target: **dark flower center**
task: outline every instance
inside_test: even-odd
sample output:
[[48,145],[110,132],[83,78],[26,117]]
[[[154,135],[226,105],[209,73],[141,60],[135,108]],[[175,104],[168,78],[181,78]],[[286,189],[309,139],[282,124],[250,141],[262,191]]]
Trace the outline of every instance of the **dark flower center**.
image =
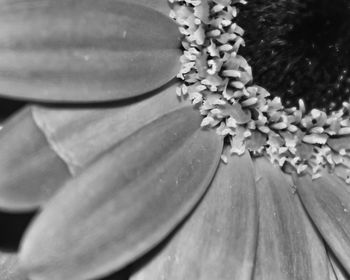
[[350,96],[350,2],[346,0],[274,0],[270,1],[260,0],[250,0],[247,5],[242,7],[238,18],[238,23],[246,32],[244,36],[247,45],[239,51],[246,57],[253,69],[254,82],[266,88],[274,95],[280,96],[287,107],[297,105],[299,97],[303,99],[308,109],[316,108],[328,111],[340,108],[343,101],[348,101]]

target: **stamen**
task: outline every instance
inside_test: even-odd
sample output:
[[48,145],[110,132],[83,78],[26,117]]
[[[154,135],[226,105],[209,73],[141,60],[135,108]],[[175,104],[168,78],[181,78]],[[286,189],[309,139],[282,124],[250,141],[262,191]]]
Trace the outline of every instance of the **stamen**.
[[[349,183],[350,165],[350,144],[343,143],[339,150],[336,143],[343,140],[345,135],[350,135],[350,124],[349,117],[350,107],[349,103],[344,103],[342,108],[327,115],[323,110],[314,109],[307,113],[304,103],[301,99],[298,107],[285,107],[279,97],[271,98],[269,92],[264,88],[253,83],[252,69],[245,58],[238,54],[239,50],[245,45],[243,37],[244,31],[236,22],[236,17],[240,6],[247,2],[240,0],[171,0],[172,6],[171,14],[179,25],[179,29],[183,36],[184,53],[181,59],[182,67],[178,76],[184,82],[176,93],[180,96],[188,97],[199,110],[203,116],[202,127],[215,128],[218,134],[225,136],[231,148],[229,153],[240,155],[248,151],[254,156],[267,156],[271,162],[277,164],[285,171],[294,172],[298,174],[309,173],[314,179],[319,178],[321,169],[325,167]],[[225,162],[227,158],[225,154],[221,159]]]

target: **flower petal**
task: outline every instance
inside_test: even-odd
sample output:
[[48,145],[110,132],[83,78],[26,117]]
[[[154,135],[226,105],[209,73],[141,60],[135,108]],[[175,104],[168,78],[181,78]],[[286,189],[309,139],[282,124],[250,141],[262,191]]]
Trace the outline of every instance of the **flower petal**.
[[230,279],[250,280],[252,276],[256,247],[258,224],[255,183],[253,168],[250,157],[247,153],[241,157],[235,156],[230,158],[227,165],[221,164],[207,193],[198,207],[190,217],[161,252],[144,267],[132,277],[133,280],[152,279],[152,280],[163,279],[171,280],[194,279],[208,280],[217,279],[223,280]]
[[16,254],[12,253],[0,252],[0,279],[3,280],[25,280],[27,279],[24,274],[20,271],[18,264],[18,259]]
[[71,176],[66,165],[49,146],[47,140],[33,120],[31,113],[30,108],[26,108],[11,119],[7,123],[0,132],[0,174],[3,174],[0,178],[0,208],[10,211],[30,211],[43,201],[46,201],[60,186],[62,181],[66,180]]
[[336,275],[331,263],[330,261],[328,266],[329,274],[329,280],[338,280],[337,275]]
[[62,1],[50,0],[20,1],[0,0],[0,94],[11,97],[52,102],[87,102],[112,100],[128,98],[154,90],[175,77],[180,68],[179,58],[181,54],[178,26],[171,19],[152,9],[123,0],[66,0]]
[[302,177],[296,178],[298,193],[308,213],[323,237],[337,258],[342,264],[349,274],[350,272],[350,197],[349,186],[339,178],[327,172],[323,172],[322,177],[312,181],[310,176],[307,175]]
[[169,2],[168,0],[127,0],[128,3],[132,3],[136,4],[143,5],[159,12],[165,15],[165,16],[169,16],[170,11]]
[[111,150],[88,168],[79,176],[70,182],[49,202],[25,236],[20,253],[20,261],[33,279],[88,279],[108,273],[124,266],[160,242],[189,212],[203,195],[215,172],[221,156],[222,140],[214,131],[206,131],[199,128],[201,119],[198,113],[189,106],[164,116],[141,129]]
[[167,113],[186,106],[188,102],[179,102],[176,92],[177,83],[163,89],[157,94],[147,99],[127,105],[93,108],[83,108],[45,107],[31,106],[25,109],[4,125],[3,129],[0,133],[0,174],[7,174],[0,177],[0,208],[13,211],[28,211],[36,208],[44,203],[69,179],[75,174],[82,171],[86,166],[105,151],[120,142],[140,128]]
[[341,266],[337,260],[333,255],[332,253],[329,253],[329,258],[331,266],[332,271],[335,276],[334,279],[337,280],[346,280],[350,278],[350,276],[345,272],[343,267]]
[[101,107],[87,108],[83,109],[51,107],[33,107],[33,116],[35,121],[38,126],[46,136],[51,146],[56,152],[67,164],[73,173],[78,173],[94,159],[103,152],[144,126],[150,123],[163,115],[188,105],[188,102],[180,102],[176,95],[177,82],[163,89],[157,94],[149,98],[136,102],[122,106]]
[[291,181],[279,168],[274,166],[265,158],[258,158],[255,162],[257,176],[257,187],[259,211],[260,216],[259,223],[259,235],[254,279],[264,280],[265,279],[309,279],[311,280],[320,279],[328,280],[328,260],[323,243],[313,228],[302,207],[299,198],[291,190]]

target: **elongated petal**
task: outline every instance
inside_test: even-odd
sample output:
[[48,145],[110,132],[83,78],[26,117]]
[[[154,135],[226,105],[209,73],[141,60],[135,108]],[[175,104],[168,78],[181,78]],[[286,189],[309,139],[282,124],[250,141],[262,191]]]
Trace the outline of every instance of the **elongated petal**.
[[167,87],[157,94],[145,100],[126,105],[85,109],[44,107],[30,106],[21,112],[6,124],[0,134],[0,174],[4,174],[0,179],[0,207],[9,211],[28,211],[36,208],[44,203],[71,177],[82,170],[97,157],[105,151],[118,143],[142,127],[169,112],[185,106],[188,102],[179,102],[175,94],[176,85]]
[[21,272],[19,268],[17,254],[13,253],[0,252],[0,279],[3,280],[27,280],[27,277]]
[[123,106],[111,107],[105,107],[85,109],[71,109],[47,107],[33,107],[33,116],[36,123],[41,129],[46,136],[51,146],[61,158],[63,158],[73,173],[77,173],[100,154],[147,124],[167,113],[188,105],[188,102],[179,102],[176,92],[177,83],[165,88],[157,94],[147,99],[134,103]]
[[332,253],[329,253],[329,258],[331,266],[332,271],[334,275],[335,280],[346,280],[350,278],[349,274],[347,274],[343,267],[339,264],[338,260],[336,259]]
[[70,181],[47,205],[24,238],[20,255],[21,262],[34,280],[45,279],[86,279],[105,274],[124,266],[154,246],[168,234],[189,212],[202,196],[211,180],[219,162],[222,146],[222,139],[215,132],[198,129],[201,121],[197,111],[187,107],[166,115],[136,132],[116,147],[108,152],[74,180]]
[[50,147],[44,135],[33,121],[30,109],[26,108],[8,122],[0,133],[0,200],[0,208],[12,211],[27,211],[34,208],[43,201],[47,200],[57,189],[62,181],[64,181],[70,177],[69,171],[66,165]]
[[255,162],[257,176],[257,183],[259,212],[260,216],[259,223],[259,233],[257,254],[254,279],[264,280],[279,279],[293,279],[328,280],[328,260],[323,243],[316,233],[302,208],[301,204],[297,195],[291,192],[291,181],[279,168],[272,165],[267,159],[259,158]]
[[255,177],[250,157],[247,153],[241,157],[237,156],[230,158],[227,165],[221,164],[207,194],[199,206],[188,220],[175,236],[159,254],[131,278],[135,280],[144,280],[149,279],[156,280],[164,279],[171,280],[194,279],[208,280],[217,279],[223,280],[230,279],[250,280],[253,272],[256,247],[258,224],[255,183]]
[[340,179],[333,175],[326,172],[324,172],[322,177],[316,180],[312,181],[309,175],[296,179],[298,193],[305,207],[311,218],[333,252],[338,260],[340,261],[349,274],[350,272],[350,197],[349,186]]
[[[331,262],[330,261],[328,265],[329,275],[329,280],[338,280],[338,279],[332,266]],[[343,280],[342,278],[341,280]]]
[[127,98],[142,94],[158,88],[173,78],[179,70],[180,43],[177,25],[168,17],[143,5],[132,4],[125,0],[64,0],[58,1],[52,0],[20,1],[0,0],[0,93],[10,97],[48,101],[69,102],[67,101],[82,102],[103,101]]
[[136,4],[143,5],[159,12],[160,12],[166,16],[168,16],[170,11],[169,2],[168,0],[127,0],[128,3],[132,3]]

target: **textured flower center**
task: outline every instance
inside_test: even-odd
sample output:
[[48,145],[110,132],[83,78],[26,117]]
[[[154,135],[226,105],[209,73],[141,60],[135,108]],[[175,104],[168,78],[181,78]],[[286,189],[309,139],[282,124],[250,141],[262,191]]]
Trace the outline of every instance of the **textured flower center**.
[[254,70],[254,81],[266,87],[274,95],[281,96],[284,104],[288,106],[295,106],[299,98],[303,98],[307,108],[316,108],[328,111],[341,108],[342,102],[349,100],[350,92],[350,53],[349,49],[350,43],[350,10],[348,1],[344,0],[310,0],[306,1],[296,0],[288,1],[284,0],[270,1],[254,0],[242,8],[237,22],[246,30],[245,36],[246,46],[241,52],[252,66]]
[[[295,95],[289,99],[281,93],[283,100],[279,97],[274,97],[264,88],[255,84],[252,68],[248,62],[241,54],[241,50],[247,46],[243,38],[244,30],[238,23],[237,16],[242,5],[246,4],[245,0],[169,0],[173,7],[170,16],[175,19],[183,36],[182,44],[184,49],[181,59],[182,67],[178,75],[183,81],[177,92],[179,96],[190,100],[203,116],[202,127],[214,128],[218,134],[224,137],[231,148],[229,153],[241,155],[247,151],[256,156],[267,156],[271,162],[278,165],[286,171],[299,174],[308,173],[314,178],[319,178],[324,167],[335,173],[350,184],[350,145],[347,144],[350,137],[350,102],[342,102],[340,110],[328,112],[312,107],[307,111],[302,99],[298,100]],[[301,40],[307,42],[302,45],[294,47],[294,52],[308,54],[309,59],[316,57],[317,50],[324,49],[337,45],[342,36],[333,36],[329,44],[322,42],[319,34],[307,35],[313,31],[305,28],[303,36],[296,36],[309,17],[314,18],[315,11],[308,16],[301,17],[286,33],[285,41]],[[281,62],[266,54],[267,60],[263,65],[268,71],[277,71],[273,65]],[[251,53],[260,48],[255,43],[267,38],[257,39],[258,34],[251,37]],[[313,93],[319,100],[322,93],[312,81]],[[266,6],[279,10],[278,4],[286,5],[290,2],[279,1]],[[306,8],[292,2],[291,6],[300,12]],[[307,100],[312,100],[310,93],[305,91],[300,95]],[[284,79],[284,72],[275,73],[275,80]],[[261,48],[261,57],[265,51],[269,53],[275,50]],[[288,100],[298,105],[293,107],[287,106]],[[294,83],[303,85],[303,81],[295,78]],[[279,36],[268,39],[278,41],[283,37]],[[277,91],[283,92],[282,87],[276,85]],[[275,28],[285,28],[286,24],[280,26],[275,24]],[[223,162],[227,161],[227,155],[222,155]],[[311,76],[312,60],[308,72]],[[250,9],[258,9],[265,6],[256,6]],[[251,16],[247,23],[257,18]],[[333,21],[327,25],[335,26]],[[307,7],[316,2],[309,2]],[[244,16],[241,21],[245,22]],[[333,69],[341,66],[337,65]]]

